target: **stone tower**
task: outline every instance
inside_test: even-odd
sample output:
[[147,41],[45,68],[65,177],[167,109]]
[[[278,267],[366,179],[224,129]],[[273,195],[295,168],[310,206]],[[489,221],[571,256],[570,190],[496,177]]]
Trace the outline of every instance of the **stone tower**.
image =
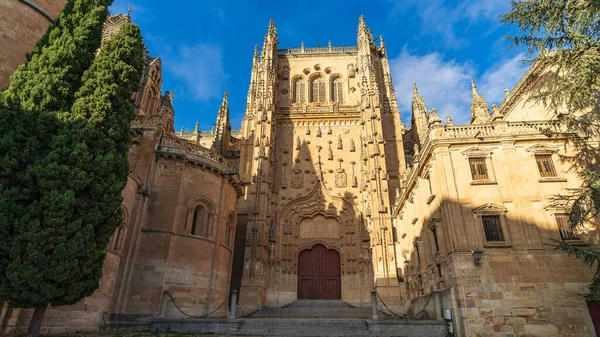
[[241,271],[233,276],[232,284],[239,284],[241,276],[240,303],[246,311],[266,306],[280,306],[302,298],[338,298],[359,306],[368,306],[370,289],[376,285],[387,302],[395,302],[399,295],[391,227],[390,202],[399,186],[399,178],[405,168],[402,138],[404,127],[400,120],[383,38],[377,45],[362,16],[359,21],[357,47],[306,48],[279,49],[275,23],[271,20],[260,54],[255,51],[245,113],[241,131],[240,175],[242,180],[250,182],[238,207],[238,231],[245,232],[245,249],[235,250]]
[[31,52],[38,41],[44,34],[47,29],[60,14],[68,0],[2,0],[0,3],[0,20],[3,24],[1,29],[0,46],[0,88],[6,88],[9,82],[9,78],[21,63],[25,62],[27,53]]

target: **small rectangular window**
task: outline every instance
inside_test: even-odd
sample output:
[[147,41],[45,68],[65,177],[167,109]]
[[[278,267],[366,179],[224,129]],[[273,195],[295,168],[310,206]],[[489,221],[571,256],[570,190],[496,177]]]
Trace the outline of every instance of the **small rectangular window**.
[[566,213],[556,213],[555,217],[560,234],[562,240],[579,240],[580,238],[573,230],[569,222],[569,215]]
[[393,242],[398,242],[397,228],[394,226],[393,225],[392,230]]
[[437,233],[437,228],[435,227],[434,226],[431,230],[433,235],[433,239],[436,253],[440,251],[439,247],[439,243]]
[[551,155],[535,155],[536,162],[540,173],[541,177],[556,177],[557,175],[554,164],[552,160]]
[[486,216],[481,216],[485,234],[486,241],[491,242],[504,242],[505,240],[500,220],[500,216],[496,215],[490,215]]
[[486,165],[485,158],[469,158],[469,162],[473,181],[474,180],[488,180],[488,174]]
[[418,243],[415,243],[414,247],[417,258],[417,262],[419,266],[421,265],[421,261],[419,248]]
[[436,266],[438,277],[442,277],[442,271],[441,264],[437,264]]

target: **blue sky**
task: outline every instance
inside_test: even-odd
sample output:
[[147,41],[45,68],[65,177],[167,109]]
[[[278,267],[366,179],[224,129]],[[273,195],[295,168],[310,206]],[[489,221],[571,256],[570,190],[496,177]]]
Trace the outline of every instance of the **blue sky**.
[[261,46],[270,19],[274,19],[278,30],[280,48],[299,47],[304,40],[306,47],[325,46],[330,39],[333,46],[356,45],[357,20],[362,14],[375,36],[383,35],[386,45],[402,119],[405,124],[410,124],[410,105],[412,97],[412,82],[416,83],[429,109],[436,108],[441,117],[450,115],[456,123],[468,123],[471,95],[470,80],[475,80],[479,92],[485,96],[489,104],[502,102],[505,87],[512,88],[528,67],[519,61],[527,56],[520,50],[509,49],[503,37],[514,32],[514,27],[501,26],[497,16],[510,10],[509,0],[375,0],[353,1],[347,0],[265,1],[211,0],[189,1],[116,0],[110,9],[112,13],[124,13],[132,7],[132,20],[141,27],[147,47],[151,55],[161,57],[163,64],[163,92],[169,90],[175,93],[175,130],[184,127],[191,130],[197,120],[201,129],[209,129],[214,122],[223,91],[228,88],[233,129],[239,128],[244,111],[254,45]]

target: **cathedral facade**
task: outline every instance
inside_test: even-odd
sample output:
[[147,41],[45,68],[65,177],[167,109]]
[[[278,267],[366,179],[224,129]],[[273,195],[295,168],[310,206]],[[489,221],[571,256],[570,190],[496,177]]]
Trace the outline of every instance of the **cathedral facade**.
[[[238,316],[267,307],[283,307],[297,300],[339,299],[358,307],[370,307],[373,288],[377,292],[380,309],[400,315],[451,319],[457,336],[533,335],[538,336],[594,336],[593,307],[583,297],[594,274],[588,267],[546,245],[551,238],[591,247],[598,246],[597,232],[575,232],[566,225],[566,209],[552,204],[552,197],[566,189],[581,187],[573,132],[566,130],[557,117],[527,99],[544,68],[535,63],[499,105],[491,108],[472,83],[471,124],[456,125],[447,117],[444,124],[435,109],[428,110],[415,85],[410,127],[401,122],[383,37],[374,37],[361,16],[358,25],[357,46],[279,49],[275,23],[271,21],[261,49],[255,48],[245,111],[240,130],[231,129],[227,91],[218,112],[215,126],[209,131],[174,130],[173,92],[162,92],[162,60],[148,56],[140,90],[135,96],[137,115],[131,127],[133,142],[129,153],[130,177],[123,194],[123,222],[110,241],[99,290],[75,306],[48,309],[42,330],[48,333],[143,330],[160,314],[161,318],[226,317],[232,292],[239,292]],[[5,303],[0,318],[2,333],[24,330],[32,313],[28,310],[9,308]],[[105,24],[106,38],[130,17],[116,15]]]

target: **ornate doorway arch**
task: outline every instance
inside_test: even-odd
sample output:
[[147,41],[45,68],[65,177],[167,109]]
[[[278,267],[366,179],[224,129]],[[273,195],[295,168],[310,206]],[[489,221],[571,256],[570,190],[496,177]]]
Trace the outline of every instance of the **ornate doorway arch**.
[[341,299],[341,276],[340,255],[335,249],[328,249],[320,244],[316,244],[310,249],[302,250],[298,256],[298,299],[310,299],[314,300],[323,299]]

